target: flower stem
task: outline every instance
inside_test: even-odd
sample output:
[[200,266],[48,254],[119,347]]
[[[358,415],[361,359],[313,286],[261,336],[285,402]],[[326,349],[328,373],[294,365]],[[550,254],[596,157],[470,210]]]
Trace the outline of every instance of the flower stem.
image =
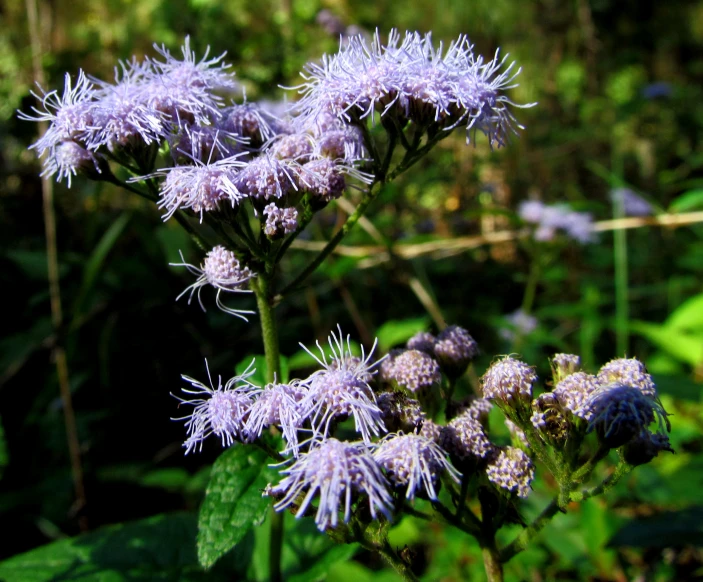
[[[261,323],[262,337],[267,368],[266,373],[266,382],[271,383],[281,379],[280,370],[280,360],[279,343],[273,305],[271,299],[271,273],[262,273],[252,281],[252,288],[255,294]],[[269,543],[269,581],[276,582],[282,582],[281,561],[284,529],[283,514],[279,513],[272,509],[271,518],[271,531]]]
[[504,582],[503,569],[499,554],[495,544],[495,540],[491,540],[490,542],[482,546],[482,552],[486,574],[486,578],[488,582]]

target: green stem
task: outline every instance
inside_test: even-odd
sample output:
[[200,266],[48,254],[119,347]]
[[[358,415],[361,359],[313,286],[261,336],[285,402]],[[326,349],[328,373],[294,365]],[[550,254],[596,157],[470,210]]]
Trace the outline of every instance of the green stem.
[[487,579],[488,582],[503,582],[503,568],[499,553],[496,547],[494,538],[489,541],[489,542],[482,545],[482,552]]
[[374,550],[379,553],[390,566],[407,582],[419,582],[419,580],[412,571],[410,565],[401,558],[393,549],[387,539],[384,539],[380,544],[374,544],[367,548]]
[[359,204],[354,211],[347,219],[340,229],[320,252],[296,278],[282,289],[280,293],[275,297],[277,303],[285,296],[294,290],[309,276],[316,270],[319,266],[332,252],[343,238],[359,220],[364,214],[371,203],[376,197],[378,193],[373,191],[374,187],[378,182],[373,182],[368,188]]
[[[271,299],[271,273],[260,273],[258,277],[252,279],[252,288],[255,294],[260,318],[265,357],[267,367],[266,378],[267,383],[272,383],[276,381],[281,381],[279,344],[274,309]],[[272,509],[271,520],[271,532],[269,544],[269,579],[273,582],[282,582],[281,559],[284,529],[283,514],[277,512]]]
[[[627,355],[629,339],[628,264],[627,229],[615,229],[613,234],[615,282],[615,301],[616,353],[621,357]],[[623,199],[613,201],[613,215],[616,220],[624,216]]]

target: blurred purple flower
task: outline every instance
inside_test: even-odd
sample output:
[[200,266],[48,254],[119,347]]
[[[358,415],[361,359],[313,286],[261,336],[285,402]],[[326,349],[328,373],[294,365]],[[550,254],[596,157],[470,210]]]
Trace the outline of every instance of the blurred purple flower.
[[632,190],[628,188],[616,188],[610,191],[610,198],[613,204],[621,204],[625,215],[628,216],[651,216],[654,212],[652,205]]

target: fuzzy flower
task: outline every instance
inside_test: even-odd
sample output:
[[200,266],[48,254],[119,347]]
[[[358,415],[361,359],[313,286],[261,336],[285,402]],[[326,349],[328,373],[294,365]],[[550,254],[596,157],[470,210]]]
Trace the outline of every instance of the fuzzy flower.
[[226,313],[237,316],[247,321],[245,314],[255,313],[253,311],[239,310],[227,307],[221,302],[221,292],[247,293],[246,287],[249,281],[254,275],[249,268],[240,264],[233,252],[222,246],[217,246],[208,252],[204,261],[199,268],[185,262],[181,254],[182,263],[172,263],[171,266],[184,266],[193,274],[198,276],[197,280],[186,288],[177,298],[178,299],[189,292],[188,304],[196,293],[201,309],[206,310],[202,302],[201,295],[202,288],[209,285],[217,289],[216,298],[216,306]]
[[582,407],[583,415],[588,421],[588,433],[595,430],[602,442],[611,448],[616,448],[622,446],[630,441],[657,419],[661,431],[665,425],[669,429],[667,414],[659,402],[643,393],[639,388],[617,384],[612,384],[595,390],[587,399]]
[[418,332],[409,339],[406,344],[407,349],[418,350],[433,355],[434,351],[435,336],[428,332]]
[[221,110],[221,117],[217,124],[219,128],[245,138],[249,140],[249,145],[253,148],[257,148],[267,141],[272,138],[278,133],[268,116],[257,104],[245,103],[226,107]]
[[164,220],[170,219],[178,210],[188,209],[200,214],[202,222],[203,212],[208,212],[218,209],[223,202],[228,203],[233,207],[240,203],[245,197],[234,183],[237,179],[237,171],[247,165],[235,156],[210,163],[202,163],[197,161],[195,165],[180,165],[157,172],[152,175],[133,179],[129,181],[138,181],[149,177],[166,175],[160,189],[158,207],[166,210]]
[[299,172],[299,165],[291,160],[280,160],[267,152],[257,157],[250,162],[238,173],[234,182],[238,191],[244,195],[256,199],[269,200],[274,198],[279,199],[298,189]]
[[627,188],[616,188],[610,191],[610,198],[613,204],[620,204],[626,216],[649,216],[653,214],[654,210],[651,204],[631,189]]
[[217,91],[234,91],[238,86],[233,78],[235,74],[227,70],[231,66],[222,62],[226,53],[208,60],[209,46],[199,62],[190,47],[190,40],[187,36],[181,49],[183,60],[175,59],[164,46],[153,45],[164,61],[151,60],[150,63],[156,72],[149,80],[148,85],[145,89],[146,99],[149,106],[170,116],[174,123],[184,120],[190,122],[194,121],[199,122],[207,121],[211,116],[219,117],[222,98],[217,95]]
[[477,342],[470,336],[467,330],[455,325],[447,327],[438,335],[434,344],[434,354],[443,370],[449,376],[455,378],[461,375],[466,369],[469,363],[478,355],[479,351]]
[[481,385],[483,393],[483,397],[511,407],[524,403],[529,404],[532,399],[532,385],[537,379],[534,369],[530,366],[509,356],[506,356],[492,364],[481,379]]
[[504,145],[507,134],[515,131],[516,124],[508,106],[513,104],[501,92],[511,87],[519,71],[513,73],[511,64],[501,72],[506,59],[488,61],[475,57],[468,39],[462,35],[444,50],[442,44],[435,48],[430,35],[407,32],[403,38],[393,29],[385,46],[377,31],[370,46],[361,34],[341,42],[338,54],[323,57],[321,64],[308,64],[303,75],[306,82],[297,88],[304,96],[296,106],[304,118],[315,118],[322,110],[347,121],[372,116],[375,111],[385,116],[392,108],[396,115],[401,114],[421,125],[435,124],[444,129],[451,129],[460,125],[467,127],[467,141],[473,129],[487,134],[490,144]]
[[487,476],[490,481],[499,487],[516,494],[520,497],[525,498],[529,495],[530,486],[535,474],[534,466],[529,456],[519,448],[511,447],[500,448],[498,453],[489,463],[486,469]]
[[593,375],[582,372],[576,372],[567,376],[556,384],[553,390],[554,395],[564,409],[569,411],[574,415],[583,418],[585,412],[583,407],[586,401],[592,393],[598,389],[601,385],[597,378]]
[[418,350],[405,350],[393,359],[392,366],[388,373],[388,379],[396,381],[399,386],[401,386],[414,393],[424,393],[430,390],[441,382],[441,374],[439,365],[436,360],[426,353]]
[[437,424],[430,419],[425,419],[420,430],[419,434],[428,438],[437,444],[441,444],[442,436],[442,431],[443,427]]
[[558,232],[562,232],[568,237],[581,243],[588,243],[594,241],[593,218],[590,213],[573,211],[565,204],[553,205],[546,205],[540,201],[523,201],[519,206],[518,214],[522,220],[535,226],[534,236],[536,240],[544,242],[551,241],[557,236]]
[[174,159],[183,160],[187,165],[194,161],[206,164],[228,158],[236,159],[240,155],[244,153],[242,147],[242,139],[232,133],[226,132],[212,125],[189,124],[184,126],[182,131],[177,136],[171,149]]
[[269,237],[279,237],[294,232],[298,226],[298,212],[294,207],[280,208],[274,203],[270,203],[264,208],[263,213],[267,218],[264,227],[264,233]]
[[303,133],[294,133],[280,136],[268,147],[268,151],[273,155],[279,159],[288,159],[303,163],[310,161],[316,147],[315,141],[309,134]]
[[656,398],[657,394],[656,387],[650,374],[647,373],[646,368],[643,363],[635,358],[619,358],[611,361],[604,365],[599,371],[597,377],[599,382],[603,384],[608,384],[617,383],[638,388],[642,393],[651,398]]
[[324,438],[328,436],[333,419],[353,416],[356,430],[360,433],[365,443],[370,443],[371,434],[377,435],[386,431],[382,421],[382,413],[378,405],[373,391],[368,383],[377,364],[370,362],[377,343],[375,343],[367,357],[362,350],[361,359],[352,355],[349,336],[345,344],[341,329],[338,327],[339,335],[330,334],[328,341],[332,354],[329,361],[318,341],[317,345],[321,355],[320,359],[304,346],[300,344],[306,352],[312,356],[323,369],[313,373],[304,383],[309,389],[301,404],[305,417],[310,419],[313,431]]
[[373,452],[373,456],[377,463],[385,469],[391,482],[398,486],[407,487],[406,498],[410,500],[414,499],[416,493],[423,490],[429,499],[436,500],[437,496],[435,485],[441,472],[446,470],[455,481],[459,482],[460,475],[446,459],[446,453],[432,440],[422,435],[397,433],[387,435]]
[[495,447],[489,440],[481,423],[472,413],[466,411],[452,420],[448,425],[441,428],[440,439],[440,444],[452,457],[462,461],[470,459],[476,460],[489,458]]
[[41,157],[46,151],[51,151],[65,141],[74,139],[80,143],[86,132],[94,127],[94,101],[96,97],[96,89],[94,85],[86,76],[81,69],[74,84],[69,73],[65,77],[63,94],[61,95],[55,90],[47,93],[39,86],[42,95],[31,93],[41,104],[42,110],[32,107],[33,115],[18,111],[18,117],[24,121],[50,122],[49,128],[39,140],[29,147],[36,150]]
[[667,435],[660,433],[653,433],[647,430],[643,430],[635,437],[623,447],[623,456],[626,462],[634,466],[645,464],[651,461],[662,451],[675,452],[671,446]]
[[274,425],[280,427],[287,444],[287,450],[292,451],[294,455],[298,457],[298,430],[305,419],[301,405],[306,392],[306,388],[297,381],[285,384],[281,383],[269,384],[253,393],[255,400],[251,407],[246,426],[247,433],[253,439],[260,436],[264,428]]
[[503,316],[508,327],[502,327],[499,331],[500,336],[508,342],[513,342],[516,338],[526,336],[533,332],[538,326],[538,318],[525,312],[520,308],[510,314]]
[[556,353],[550,360],[555,383],[559,382],[568,376],[578,371],[581,365],[581,360],[578,355],[561,353]]
[[351,507],[355,494],[367,496],[371,515],[374,519],[379,511],[389,519],[392,505],[392,498],[388,490],[388,484],[378,465],[362,443],[351,443],[341,442],[333,438],[328,438],[301,455],[291,466],[281,472],[285,477],[278,485],[268,488],[266,494],[273,496],[283,496],[274,506],[277,512],[295,503],[301,495],[306,494],[296,512],[296,517],[302,517],[314,499],[318,496],[318,506],[316,512],[315,521],[320,531],[336,527],[339,521],[339,512],[343,511],[343,521],[347,523],[351,515]]
[[185,399],[174,395],[180,402],[194,407],[192,414],[175,420],[185,420],[188,437],[184,443],[186,454],[196,449],[201,450],[205,439],[212,434],[220,438],[223,446],[231,446],[234,440],[248,440],[248,434],[245,428],[245,423],[252,405],[252,385],[246,380],[256,372],[253,368],[254,360],[241,375],[232,378],[222,385],[222,378],[218,376],[218,385],[215,389],[206,360],[206,365],[210,387],[190,377],[183,375],[182,378],[192,385],[194,389],[181,389],[184,393],[197,396],[192,399]]
[[106,160],[100,155],[87,150],[75,141],[65,140],[52,149],[44,161],[44,169],[41,176],[46,178],[56,175],[57,182],[65,179],[70,189],[73,176],[80,174],[85,175],[94,180],[102,179],[104,171],[106,176],[110,176],[110,170]]

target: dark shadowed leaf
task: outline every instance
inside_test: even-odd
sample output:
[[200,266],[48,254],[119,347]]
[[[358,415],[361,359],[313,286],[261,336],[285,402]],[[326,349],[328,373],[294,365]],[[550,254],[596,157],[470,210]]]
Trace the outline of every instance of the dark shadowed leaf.
[[612,547],[628,546],[645,548],[650,547],[667,547],[688,545],[703,546],[703,506],[693,506],[680,511],[666,512],[650,517],[632,520],[615,533],[608,545]]

